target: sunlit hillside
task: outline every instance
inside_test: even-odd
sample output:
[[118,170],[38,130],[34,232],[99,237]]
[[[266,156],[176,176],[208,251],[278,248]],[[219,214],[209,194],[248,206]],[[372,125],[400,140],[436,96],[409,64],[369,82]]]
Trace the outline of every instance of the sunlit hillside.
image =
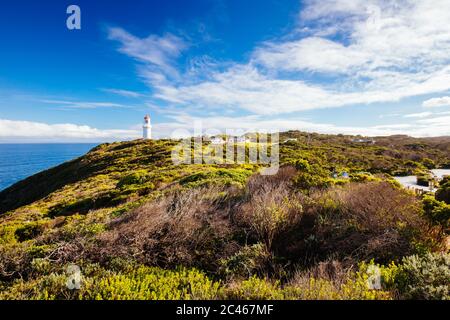
[[[84,156],[24,180],[0,193],[0,299],[412,299],[450,299],[448,280],[450,276],[449,234],[450,220],[449,179],[441,180],[437,193],[417,195],[401,187],[392,177],[406,175],[427,175],[429,169],[450,167],[450,138],[366,137],[312,134],[293,131],[280,134],[280,169],[276,175],[266,176],[260,174],[263,164],[174,164],[171,159],[172,149],[179,142],[168,140],[140,140],[100,145]],[[73,291],[67,284],[69,264],[79,267],[82,275],[80,287]],[[380,286],[370,286],[372,276],[380,276]]]

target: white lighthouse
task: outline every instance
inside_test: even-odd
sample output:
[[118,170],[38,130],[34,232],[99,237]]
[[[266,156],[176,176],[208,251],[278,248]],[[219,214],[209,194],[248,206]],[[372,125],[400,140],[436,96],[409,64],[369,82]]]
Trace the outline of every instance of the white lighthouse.
[[147,115],[144,117],[143,134],[143,139],[149,140],[150,138],[151,140],[151,128],[150,117],[151,116]]

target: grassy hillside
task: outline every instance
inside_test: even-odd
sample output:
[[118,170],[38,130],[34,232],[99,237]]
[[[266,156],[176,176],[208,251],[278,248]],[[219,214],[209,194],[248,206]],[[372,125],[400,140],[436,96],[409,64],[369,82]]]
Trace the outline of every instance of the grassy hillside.
[[[354,142],[359,137],[311,134],[294,131],[281,134],[280,157],[282,168],[276,176],[260,176],[258,165],[217,165],[207,164],[173,165],[170,152],[177,142],[168,140],[124,142],[100,145],[82,157],[26,179],[0,193],[0,299],[344,299],[449,298],[450,258],[447,245],[449,222],[448,183],[442,183],[438,196],[427,195],[421,199],[403,189],[392,179],[393,175],[425,174],[430,168],[450,166],[450,137],[419,139],[402,136],[374,138],[375,143]],[[80,290],[67,289],[67,266],[74,263],[81,268],[83,277]],[[382,278],[382,288],[373,291],[367,284],[375,265]],[[343,171],[349,173],[349,179],[342,176]]]

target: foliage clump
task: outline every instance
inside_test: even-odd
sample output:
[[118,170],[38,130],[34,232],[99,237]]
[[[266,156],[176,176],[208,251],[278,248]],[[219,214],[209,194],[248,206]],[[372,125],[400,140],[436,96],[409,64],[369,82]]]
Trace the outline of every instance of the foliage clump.
[[450,205],[450,176],[445,176],[440,183],[439,188],[436,193],[436,198],[437,200],[445,202],[445,203]]
[[180,184],[186,187],[191,188],[196,188],[204,186],[219,185],[231,186],[233,185],[243,187],[251,174],[253,173],[252,170],[239,168],[227,169],[221,168],[217,169],[213,168],[209,171],[196,173],[192,175],[185,177],[180,180]]
[[404,298],[409,299],[443,300],[450,300],[450,254],[436,254],[428,253],[422,256],[416,255],[404,258],[401,270],[400,289]]
[[423,199],[423,204],[425,216],[433,223],[443,226],[445,228],[450,228],[450,205],[442,201],[437,200],[433,195],[425,195]]

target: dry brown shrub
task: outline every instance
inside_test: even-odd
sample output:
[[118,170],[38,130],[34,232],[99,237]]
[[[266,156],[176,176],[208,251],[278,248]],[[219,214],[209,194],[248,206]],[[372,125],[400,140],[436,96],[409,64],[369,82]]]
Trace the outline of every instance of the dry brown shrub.
[[0,246],[0,280],[2,281],[9,280],[16,277],[20,277],[27,273],[29,266],[31,262],[30,258],[26,251],[26,246],[14,245],[8,247],[4,246]]
[[404,191],[393,188],[389,183],[371,183],[367,184],[351,184],[347,187],[343,189],[336,189],[336,193],[335,200],[342,204],[342,209],[343,213],[357,220],[359,228],[365,230],[377,228],[382,230],[394,226],[398,223],[404,223],[413,226],[419,225],[424,220],[420,217],[421,209],[419,201]]
[[63,241],[57,242],[54,246],[53,250],[50,251],[45,258],[53,263],[60,264],[65,264],[78,261],[83,259],[86,253],[92,246],[86,239],[82,237],[78,237],[70,241]]
[[255,175],[250,178],[247,184],[246,191],[247,198],[248,197],[258,192],[269,192],[275,188],[280,185],[287,186],[291,186],[293,181],[292,180],[297,174],[298,172],[295,167],[289,165],[281,167],[278,172],[274,175]]
[[222,190],[216,187],[210,188],[194,189],[172,194],[145,205],[111,223],[110,230],[99,236],[99,252],[93,254],[97,256],[101,255],[105,260],[114,257],[131,258],[150,265],[169,266],[198,266],[206,269],[215,268],[219,259],[230,251],[235,252],[235,245],[232,239],[232,228],[228,218],[228,210],[221,195]]
[[256,238],[256,241],[263,242],[266,246],[268,250],[272,249],[273,243],[281,234],[297,224],[301,220],[303,210],[301,202],[302,196],[292,190],[292,178],[296,173],[295,168],[289,167],[284,167],[279,170],[278,174],[271,176],[265,176],[257,175],[251,178],[248,184],[244,201],[237,207],[236,214],[237,220],[247,228],[250,235]]
[[330,259],[325,261],[321,262],[307,270],[297,270],[289,282],[289,284],[294,286],[301,287],[307,287],[310,283],[311,279],[321,279],[330,282],[333,286],[337,290],[348,280],[351,273],[355,271],[352,265],[347,264],[337,260]]
[[314,235],[317,239],[322,252],[339,253],[343,256],[348,255],[362,259],[375,258],[386,261],[413,253],[415,250],[414,243],[429,242],[431,233],[431,227],[421,215],[421,205],[417,199],[404,191],[394,188],[388,183],[374,183],[358,184],[354,183],[341,188],[337,187],[313,195],[314,205],[310,208],[319,219],[315,229]]

